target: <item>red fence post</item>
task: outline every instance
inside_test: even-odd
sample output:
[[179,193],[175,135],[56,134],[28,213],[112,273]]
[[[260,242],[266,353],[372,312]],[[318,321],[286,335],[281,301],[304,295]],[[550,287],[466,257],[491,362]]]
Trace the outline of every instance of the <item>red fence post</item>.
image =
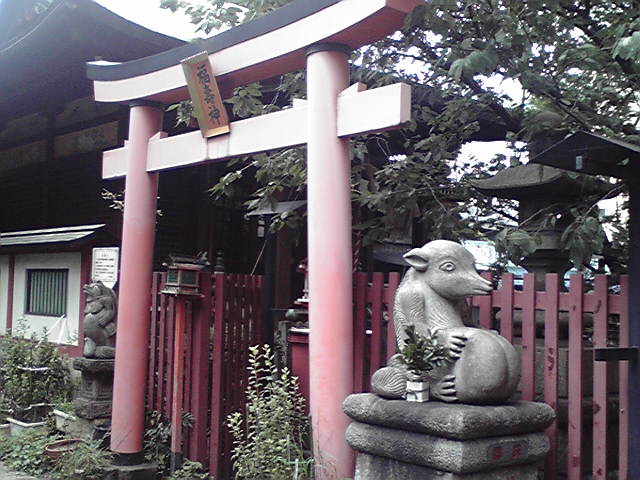
[[535,401],[536,351],[536,338],[535,297],[536,293],[535,286],[535,275],[530,273],[524,274],[524,282],[522,295],[523,299],[522,320],[521,326],[522,346],[522,378],[521,382],[522,396],[523,400],[531,401]]
[[[544,400],[556,413],[558,405],[558,379],[559,345],[558,331],[560,286],[558,274],[546,274],[545,279],[545,301],[544,305],[545,317],[545,331],[543,359],[544,370]],[[545,431],[550,443],[550,448],[545,460],[545,477],[552,479],[557,478],[558,469],[557,464],[557,450],[558,444],[557,417]]]
[[[607,403],[608,383],[607,378],[608,362],[594,362],[593,369],[593,458],[592,479],[597,480],[605,480],[608,472],[607,456],[608,407]],[[608,281],[606,275],[597,275],[594,280],[594,297],[596,304],[593,320],[593,349],[607,347],[608,325]]]
[[396,272],[389,273],[388,283],[385,292],[385,302],[387,306],[387,319],[388,317],[387,331],[386,354],[387,360],[396,353],[397,346],[397,342],[393,320],[393,311],[395,296],[395,294],[400,282],[400,274]]
[[[627,480],[629,473],[629,368],[629,361],[622,361],[619,365],[619,480]],[[628,347],[630,335],[630,321],[629,302],[630,304],[629,278],[626,274],[620,277],[621,292],[622,302],[620,316],[619,347]]]
[[225,276],[222,272],[214,274],[215,284],[214,317],[213,347],[212,354],[211,407],[210,426],[209,473],[217,478],[221,478],[220,473],[221,466],[219,460],[219,456],[221,449],[221,444],[224,418],[223,413],[223,397],[222,393],[223,383],[223,368],[222,368],[224,348],[224,340],[226,335],[224,322],[225,314]]
[[209,391],[208,390],[210,323],[211,313],[212,279],[210,274],[201,274],[200,279],[200,291],[202,295],[201,300],[196,303],[193,316],[192,334],[190,338],[191,352],[191,368],[190,372],[191,395],[190,410],[193,420],[189,438],[189,458],[206,466],[207,460],[207,454],[206,450],[207,442],[207,420]]
[[354,392],[358,393],[366,391],[368,386],[365,382],[365,367],[366,345],[366,325],[365,321],[366,309],[366,301],[367,279],[366,273],[357,273],[354,275],[355,285],[355,294],[354,298],[355,302],[354,327]]
[[582,435],[583,429],[583,420],[582,403],[584,390],[583,385],[583,376],[584,372],[583,357],[583,296],[584,280],[581,274],[571,275],[570,290],[569,335],[568,382],[569,389],[568,408],[568,452],[567,456],[568,464],[567,471],[569,480],[582,480],[582,467],[581,460],[583,441]]
[[383,324],[382,305],[384,282],[383,272],[374,272],[372,278],[372,284],[369,290],[369,297],[371,304],[371,327],[372,331],[371,340],[371,367],[369,372],[369,376],[384,364],[386,360],[383,356],[382,345],[383,347],[383,333],[384,329]]
[[500,320],[500,334],[513,344],[513,313],[514,299],[513,274],[509,273],[505,273],[502,277],[500,311],[501,315]]

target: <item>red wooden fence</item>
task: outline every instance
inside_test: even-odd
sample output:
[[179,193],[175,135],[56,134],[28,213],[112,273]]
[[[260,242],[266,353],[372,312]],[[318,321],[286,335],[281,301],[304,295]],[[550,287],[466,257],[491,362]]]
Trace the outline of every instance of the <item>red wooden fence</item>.
[[[591,471],[593,479],[605,479],[609,473],[618,471],[618,479],[627,480],[628,451],[627,440],[628,418],[628,363],[610,364],[593,361],[593,349],[608,346],[628,346],[628,278],[623,276],[620,282],[620,294],[608,293],[608,276],[597,276],[588,290],[581,275],[573,275],[567,292],[556,274],[546,275],[546,291],[536,291],[533,274],[525,275],[522,290],[515,288],[512,274],[504,274],[500,287],[490,295],[474,297],[471,302],[481,327],[496,329],[522,350],[522,377],[520,389],[522,399],[546,402],[555,409],[558,419],[546,430],[552,446],[545,462],[545,479],[554,480],[565,475],[570,479],[580,480]],[[399,274],[389,273],[385,282],[383,273],[374,273],[370,280],[365,273],[355,274],[354,350],[355,392],[367,391],[372,373],[385,364],[396,348],[392,320],[393,297],[399,282]],[[298,332],[292,348],[300,349],[304,346]],[[293,364],[294,376],[304,372],[303,366]],[[301,377],[302,392],[308,379]],[[298,352],[292,358],[308,358]]]
[[[230,413],[244,409],[249,346],[260,344],[260,324],[262,312],[262,276],[216,274],[203,280],[201,287],[203,295],[202,300],[186,302],[184,399],[181,411],[191,413],[191,425],[183,430],[183,452],[186,457],[208,466],[210,473],[220,479],[232,478],[230,454],[233,442],[225,426],[227,417]],[[160,293],[165,277],[165,273],[154,273],[150,322],[149,360],[147,394],[147,409],[159,411],[170,419],[171,409],[174,333],[173,324],[175,309],[175,298]]]

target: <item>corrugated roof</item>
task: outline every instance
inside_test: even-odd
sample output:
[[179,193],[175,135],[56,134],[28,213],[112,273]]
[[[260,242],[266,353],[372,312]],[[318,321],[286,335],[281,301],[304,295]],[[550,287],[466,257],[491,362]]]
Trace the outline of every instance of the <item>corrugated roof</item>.
[[90,225],[31,230],[0,233],[0,247],[18,246],[39,244],[60,243],[71,242],[89,237],[94,234],[105,226],[105,224],[97,224],[95,225]]

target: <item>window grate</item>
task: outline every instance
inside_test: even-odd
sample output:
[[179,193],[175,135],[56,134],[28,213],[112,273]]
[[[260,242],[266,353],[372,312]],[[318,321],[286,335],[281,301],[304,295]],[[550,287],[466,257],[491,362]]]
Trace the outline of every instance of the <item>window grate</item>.
[[68,269],[29,269],[27,272],[27,297],[25,313],[29,314],[49,316],[61,316],[66,314],[67,306],[67,293]]

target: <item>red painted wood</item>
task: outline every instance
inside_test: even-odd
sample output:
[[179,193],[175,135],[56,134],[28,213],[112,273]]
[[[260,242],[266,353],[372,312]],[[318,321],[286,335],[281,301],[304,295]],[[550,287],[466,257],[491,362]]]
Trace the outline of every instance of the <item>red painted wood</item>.
[[[167,317],[166,319],[167,297],[164,295],[160,295],[159,301],[160,305],[159,310],[159,329],[157,355],[158,359],[157,364],[157,391],[155,405],[155,410],[158,412],[164,412],[165,373],[166,345],[167,340],[166,336],[167,330]],[[162,273],[160,277],[160,287],[163,288],[166,278],[166,274]]]
[[174,342],[172,368],[173,378],[171,409],[171,451],[174,453],[182,453],[182,422],[184,386],[184,354],[186,313],[185,302],[184,298],[179,297],[174,300],[175,304],[174,333]]
[[[191,394],[192,390],[191,377],[192,368],[191,359],[193,335],[193,303],[191,299],[186,299],[185,304],[185,326],[184,341],[185,343],[183,355],[184,368],[183,375],[183,391],[182,410],[191,414]],[[190,426],[183,428],[183,454],[188,458],[192,458],[189,450],[191,431]]]
[[[628,480],[629,460],[629,361],[619,362],[619,480]],[[621,293],[621,300],[619,342],[619,346],[628,348],[629,344],[629,278],[626,274],[620,277]]]
[[354,325],[354,392],[358,393],[366,391],[368,386],[365,382],[365,366],[366,344],[366,323],[365,325],[366,305],[367,273],[358,273],[354,274],[355,288],[354,302],[355,304]]
[[[477,306],[478,308],[479,322],[479,326],[483,328],[490,329],[492,328],[492,313],[493,295],[495,292],[489,295],[473,297],[472,305]],[[492,282],[492,277],[491,272],[483,272],[482,277]]]
[[158,303],[160,279],[160,274],[154,271],[152,279],[151,305],[149,333],[150,341],[148,371],[147,376],[148,380],[147,389],[147,407],[149,411],[154,408],[157,391],[155,387],[156,381],[157,361],[158,325]]
[[371,327],[372,331],[371,340],[371,363],[370,374],[385,364],[386,360],[383,356],[383,335],[384,325],[382,313],[383,312],[382,303],[384,283],[384,278],[382,272],[375,272],[372,276],[372,283],[369,289],[369,300],[371,304]]
[[502,278],[502,283],[500,291],[501,292],[500,313],[500,334],[508,340],[508,341],[513,343],[513,313],[514,299],[513,274],[505,273]]
[[222,272],[214,274],[215,289],[214,310],[214,326],[211,371],[211,402],[209,456],[209,473],[217,478],[221,478],[220,471],[222,467],[219,456],[223,431],[223,385],[223,364],[226,334],[225,329],[225,305],[226,301],[225,276]]
[[297,331],[289,330],[288,339],[290,350],[290,357],[292,373],[298,380],[301,394],[305,399],[305,414],[309,414],[309,407],[308,403],[309,395],[309,374],[308,341],[308,328],[303,331]]
[[583,383],[583,375],[584,371],[583,358],[583,291],[584,281],[582,275],[572,275],[570,285],[571,307],[569,311],[569,344],[568,367],[568,439],[567,468],[568,480],[582,480],[583,471],[581,461],[583,441],[582,433],[583,429],[582,401],[584,392]]
[[170,417],[173,398],[173,390],[174,378],[172,374],[174,371],[174,349],[175,327],[175,297],[171,296],[168,296],[167,303],[168,307],[167,322],[167,328],[166,332],[167,338],[166,347],[167,345],[167,351],[165,372],[166,380],[166,399],[164,408],[164,412],[167,417]]
[[[607,436],[608,422],[607,393],[608,389],[607,376],[608,362],[594,362],[593,369],[593,458],[592,479],[597,480],[605,480],[608,472],[607,463]],[[594,280],[594,293],[590,296],[595,299],[597,306],[593,316],[593,348],[606,348],[608,332],[608,278],[603,275],[598,275]]]
[[522,328],[522,373],[521,382],[522,396],[523,400],[531,401],[535,401],[536,351],[535,307],[535,275],[529,273],[524,275],[523,295]]
[[190,371],[191,396],[190,411],[192,415],[193,421],[189,439],[189,457],[205,466],[207,462],[207,419],[209,392],[208,384],[209,378],[209,348],[212,302],[212,277],[208,274],[202,274],[200,280],[200,289],[202,297],[195,306],[193,314],[193,326],[191,340],[191,363],[192,367]]
[[[545,291],[544,304],[540,305],[545,312],[544,352],[543,356],[544,376],[544,402],[551,406],[552,410],[557,411],[558,403],[558,362],[559,353],[558,320],[559,290],[560,286],[558,274],[546,274],[545,279]],[[545,460],[545,478],[555,479],[558,475],[557,455],[558,441],[557,420],[555,419],[545,432],[550,441],[550,448]],[[539,291],[537,297],[541,296]]]
[[397,343],[393,321],[393,310],[395,294],[400,282],[400,274],[397,272],[391,272],[389,275],[388,284],[385,290],[385,302],[387,306],[388,323],[387,324],[387,334],[386,357],[387,360],[396,353],[397,347]]

